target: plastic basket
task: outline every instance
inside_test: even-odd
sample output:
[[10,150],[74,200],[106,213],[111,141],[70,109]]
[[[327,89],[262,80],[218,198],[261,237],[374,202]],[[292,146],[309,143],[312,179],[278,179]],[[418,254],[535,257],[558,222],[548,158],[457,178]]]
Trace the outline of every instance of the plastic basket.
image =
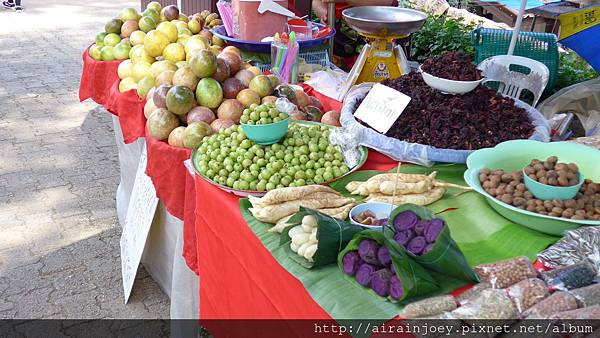
[[[301,51],[299,54],[299,58],[303,59],[307,64],[316,64],[321,66],[325,68],[329,67],[330,63],[329,57],[327,49],[318,49],[314,50]],[[257,67],[262,71],[270,70],[272,64],[257,63],[253,65]]]
[[[521,56],[536,60],[545,64],[550,71],[548,84],[545,91],[552,90],[558,74],[559,57],[557,39],[556,34],[535,32],[520,32],[515,48],[514,55]],[[475,62],[479,63],[490,56],[503,55],[507,53],[513,33],[511,30],[506,30],[482,28],[476,28],[472,34],[472,41],[475,51]]]

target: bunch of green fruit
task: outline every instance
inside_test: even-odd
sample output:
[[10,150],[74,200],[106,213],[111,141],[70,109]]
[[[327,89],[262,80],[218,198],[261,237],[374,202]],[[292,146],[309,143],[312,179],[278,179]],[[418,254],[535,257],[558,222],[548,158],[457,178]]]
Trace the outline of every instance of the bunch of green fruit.
[[267,103],[259,105],[255,104],[251,104],[248,109],[244,109],[239,121],[243,124],[256,125],[261,125],[275,123],[288,119],[289,115],[285,113],[280,113],[275,107],[274,103]]
[[196,159],[196,166],[202,175],[221,185],[240,190],[267,191],[277,188],[302,186],[313,184],[321,184],[346,174],[349,170],[338,147],[331,145],[328,140],[329,134],[329,127],[316,125],[310,126],[304,126],[294,123],[289,126],[289,130],[285,138],[278,143],[266,146],[256,144],[246,138],[241,126],[234,126],[207,137],[203,141],[198,148],[198,155]]

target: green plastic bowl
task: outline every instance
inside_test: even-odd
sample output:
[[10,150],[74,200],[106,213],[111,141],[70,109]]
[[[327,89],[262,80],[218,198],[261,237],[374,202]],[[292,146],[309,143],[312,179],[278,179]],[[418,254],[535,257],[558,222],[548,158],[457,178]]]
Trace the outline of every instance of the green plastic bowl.
[[566,231],[574,229],[584,225],[600,226],[600,221],[580,220],[574,220],[544,215],[520,209],[496,199],[487,193],[482,187],[479,181],[479,171],[484,168],[497,169],[503,169],[511,172],[520,170],[529,164],[533,158],[542,159],[555,155],[562,162],[572,162],[578,165],[581,175],[596,182],[600,182],[600,170],[597,169],[600,162],[600,151],[587,146],[571,142],[558,142],[546,143],[530,140],[514,140],[501,143],[493,148],[480,149],[470,154],[467,160],[468,168],[464,174],[464,178],[468,185],[486,198],[491,207],[504,217],[516,223],[541,232],[553,235],[560,236]]
[[574,198],[581,187],[584,181],[583,175],[579,174],[579,183],[575,185],[571,186],[564,187],[548,185],[539,182],[534,180],[524,173],[524,183],[526,187],[537,199],[544,200],[566,200]]
[[243,130],[247,137],[252,141],[258,144],[263,145],[268,145],[273,144],[277,142],[285,136],[288,130],[289,118],[275,123],[267,124],[249,125],[251,124],[241,124]]

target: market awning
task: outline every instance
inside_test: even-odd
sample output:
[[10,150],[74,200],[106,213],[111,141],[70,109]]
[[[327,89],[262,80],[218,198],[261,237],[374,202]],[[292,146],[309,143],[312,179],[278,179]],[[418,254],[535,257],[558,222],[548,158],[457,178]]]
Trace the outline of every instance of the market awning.
[[564,14],[559,16],[561,27],[559,38],[562,44],[574,50],[592,66],[596,71],[600,71],[600,44],[598,43],[600,35],[600,5],[583,8],[579,10]]

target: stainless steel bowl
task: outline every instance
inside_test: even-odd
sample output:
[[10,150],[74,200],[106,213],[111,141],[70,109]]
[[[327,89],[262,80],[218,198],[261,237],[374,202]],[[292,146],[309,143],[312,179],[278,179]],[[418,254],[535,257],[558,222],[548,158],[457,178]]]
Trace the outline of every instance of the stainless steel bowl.
[[424,13],[416,10],[387,6],[363,6],[345,9],[342,13],[343,17],[348,25],[359,33],[367,36],[382,37],[395,37],[404,36],[414,32],[421,28],[428,16]]

